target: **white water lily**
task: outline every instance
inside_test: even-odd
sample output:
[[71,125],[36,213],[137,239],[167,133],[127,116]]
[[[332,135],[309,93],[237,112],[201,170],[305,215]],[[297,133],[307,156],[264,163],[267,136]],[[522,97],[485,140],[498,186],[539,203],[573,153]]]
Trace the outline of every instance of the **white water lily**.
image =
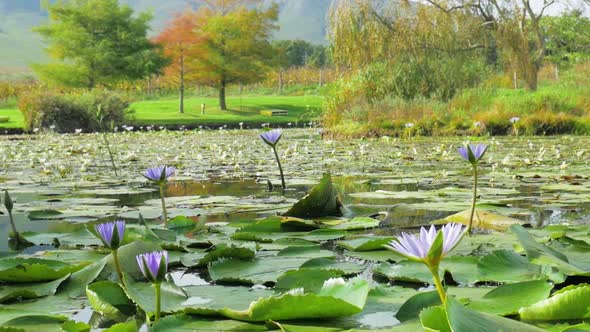
[[323,289],[330,289],[336,286],[346,285],[346,281],[342,278],[331,278],[323,282],[322,290]]

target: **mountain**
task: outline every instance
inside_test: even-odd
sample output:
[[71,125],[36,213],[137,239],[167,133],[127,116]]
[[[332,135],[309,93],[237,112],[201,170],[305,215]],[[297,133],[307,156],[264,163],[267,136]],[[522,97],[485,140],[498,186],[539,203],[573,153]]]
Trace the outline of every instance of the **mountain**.
[[[32,32],[32,28],[47,22],[47,14],[41,6],[42,0],[0,0],[0,51],[0,71],[15,70],[23,70],[31,63],[47,61],[47,57],[43,51],[43,43],[41,39],[36,33]],[[301,39],[315,43],[326,43],[326,17],[332,0],[264,0],[264,6],[276,1],[280,8],[279,19],[280,30],[275,35],[275,39]],[[120,2],[129,5],[138,12],[151,11],[154,15],[151,34],[155,35],[161,30],[174,14],[180,12],[186,8],[193,0],[120,0]]]

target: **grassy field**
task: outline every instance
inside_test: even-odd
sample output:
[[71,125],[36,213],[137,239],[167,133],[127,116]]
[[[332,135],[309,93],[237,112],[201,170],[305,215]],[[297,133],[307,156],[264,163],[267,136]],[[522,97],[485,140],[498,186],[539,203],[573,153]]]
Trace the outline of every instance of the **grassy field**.
[[[205,125],[236,124],[243,122],[247,124],[271,123],[306,122],[320,114],[323,99],[319,96],[248,96],[244,97],[227,97],[228,111],[220,111],[217,99],[204,97],[190,98],[185,101],[185,114],[178,113],[178,99],[167,99],[137,102],[131,106],[135,111],[133,123],[137,125]],[[287,110],[290,115],[272,117],[260,115],[260,110],[277,109]],[[201,103],[206,103],[205,115],[201,115]]]
[[[227,97],[228,111],[220,111],[216,98],[200,97],[189,98],[185,100],[185,114],[178,113],[178,99],[166,99],[142,101],[133,103],[131,107],[135,112],[129,117],[129,123],[137,126],[146,125],[186,125],[190,126],[203,125],[236,125],[241,122],[251,125],[257,125],[261,123],[295,123],[307,122],[320,114],[323,98],[319,96],[245,96],[241,97]],[[10,122],[0,123],[0,128],[23,128],[23,116],[17,108],[0,108],[0,117],[9,116]],[[288,116],[278,116],[272,117],[260,115],[260,110],[266,109],[280,109],[288,111]],[[200,106],[203,102],[207,105],[205,115],[201,115]]]

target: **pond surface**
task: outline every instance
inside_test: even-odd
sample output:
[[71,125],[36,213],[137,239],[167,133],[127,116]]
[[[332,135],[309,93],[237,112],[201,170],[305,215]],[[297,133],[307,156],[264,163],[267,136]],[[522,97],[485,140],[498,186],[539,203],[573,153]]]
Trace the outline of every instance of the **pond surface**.
[[[468,209],[471,202],[471,169],[455,150],[468,140],[462,137],[400,139],[385,137],[376,139],[339,141],[325,140],[314,130],[286,130],[279,146],[288,188],[284,193],[277,189],[280,183],[272,153],[254,131],[204,131],[128,133],[107,134],[118,170],[115,177],[101,134],[64,135],[48,134],[0,137],[0,189],[9,191],[16,204],[14,214],[18,229],[37,243],[20,254],[53,258],[65,247],[97,246],[98,242],[80,234],[87,231],[87,226],[105,220],[125,219],[129,224],[136,224],[139,212],[155,227],[161,227],[161,209],[158,190],[141,175],[145,168],[161,164],[174,165],[178,170],[176,177],[165,188],[169,217],[186,216],[197,223],[202,222],[229,234],[250,222],[283,213],[318,183],[323,173],[330,172],[343,204],[343,218],[378,216],[380,227],[354,232],[354,236],[392,236],[403,230],[416,228]],[[555,137],[523,137],[475,138],[491,146],[480,167],[479,208],[519,220],[536,228],[549,225],[587,225],[590,217],[590,137],[559,136]],[[362,278],[393,280],[396,285],[409,286],[391,278],[391,273],[380,272],[380,277],[372,275],[375,265],[389,260],[351,254],[328,239],[321,242],[321,249],[331,251],[337,262],[359,263]],[[400,324],[393,316],[394,309],[378,311],[374,302],[368,312],[340,322],[337,326],[374,328],[389,327]],[[193,268],[183,262],[176,267],[172,276],[177,286],[195,287],[213,284],[224,284],[224,277],[216,280],[200,267]],[[89,307],[83,310],[74,310],[73,320],[89,322],[96,327],[104,326]],[[9,230],[8,216],[0,214],[0,238],[7,239]],[[284,249],[285,245],[264,245],[258,250],[271,253]],[[271,288],[275,278],[259,280],[250,276],[246,285],[261,282]],[[0,241],[2,256],[13,256],[6,241]],[[201,235],[186,233],[178,246]],[[418,289],[425,285],[418,283],[408,289]],[[226,283],[234,288],[236,281]]]

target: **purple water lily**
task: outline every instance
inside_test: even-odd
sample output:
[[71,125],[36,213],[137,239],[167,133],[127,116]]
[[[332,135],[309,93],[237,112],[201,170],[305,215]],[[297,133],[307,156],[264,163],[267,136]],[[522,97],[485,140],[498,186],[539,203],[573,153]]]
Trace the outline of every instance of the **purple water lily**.
[[279,129],[274,129],[260,134],[261,139],[266,143],[274,148],[282,136],[282,131]]
[[143,175],[149,180],[157,182],[163,182],[174,175],[176,171],[176,168],[172,166],[155,166],[157,167],[148,168]]
[[[413,260],[422,260],[426,259],[429,251],[437,235],[436,227],[433,225],[428,229],[421,227],[419,235],[415,235],[407,233],[403,233],[395,240],[391,242],[387,248],[396,252],[403,256]],[[451,223],[444,226],[440,230],[443,234],[443,247],[441,255],[441,259],[443,257],[457,245],[464,234],[465,229],[459,224],[455,224]]]
[[118,249],[124,237],[125,231],[125,221],[120,220],[113,222],[108,222],[100,224],[95,225],[95,229],[98,234],[100,239],[105,246],[113,250]]
[[286,186],[282,167],[279,156],[277,151],[276,146],[278,142],[282,136],[282,131],[279,129],[273,129],[275,130],[268,131],[260,134],[261,139],[266,143],[271,146],[275,156],[279,170],[281,178],[282,189],[285,190]]
[[[411,260],[419,261],[425,264],[432,274],[434,283],[442,303],[444,304],[446,300],[446,292],[442,284],[439,271],[440,260],[458,244],[467,231],[459,224],[455,224],[451,223],[444,226],[437,232],[433,224],[429,229],[422,227],[418,235],[403,233],[395,240],[385,247]],[[430,255],[439,255],[432,258]],[[439,242],[442,236],[442,243]],[[432,246],[437,243],[434,248]]]
[[159,283],[164,280],[165,274],[167,273],[168,263],[168,251],[159,251],[153,252],[137,255],[136,258],[137,262],[140,269],[144,276],[150,281],[154,283]]
[[472,164],[474,164],[478,162],[482,159],[486,152],[489,147],[485,144],[470,144],[466,146],[459,148],[458,151],[462,158],[468,161]]

